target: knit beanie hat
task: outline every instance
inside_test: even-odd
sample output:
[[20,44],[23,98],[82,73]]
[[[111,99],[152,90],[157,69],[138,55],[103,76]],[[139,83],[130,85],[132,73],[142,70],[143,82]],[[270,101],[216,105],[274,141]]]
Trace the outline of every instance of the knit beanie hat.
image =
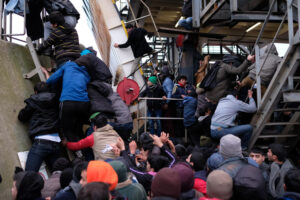
[[156,174],[152,182],[151,186],[151,190],[153,194],[154,197],[173,197],[171,198],[179,199],[181,192],[181,184],[180,177],[175,169],[169,168],[163,168]]
[[109,163],[113,168],[116,172],[118,176],[118,183],[119,183],[123,182],[127,180],[127,168],[125,164],[122,161],[116,160],[112,161],[109,162]]
[[223,156],[225,160],[232,157],[243,157],[242,154],[241,142],[240,138],[231,134],[230,134],[223,136],[220,141],[220,151],[219,151],[222,156]]
[[220,153],[214,153],[208,158],[207,162],[207,166],[210,170],[214,170],[217,169],[224,160],[224,159]]
[[233,191],[233,181],[231,177],[225,172],[221,170],[213,170],[208,176],[206,184],[207,190],[207,194],[209,197],[213,197],[224,200],[227,200],[231,198]]
[[176,170],[179,175],[181,182],[181,192],[186,192],[192,189],[194,185],[194,173],[192,169],[187,163],[181,162],[174,165],[173,169]]
[[114,190],[118,182],[118,176],[114,169],[113,170],[112,166],[107,163],[103,161],[97,160],[93,161],[90,161],[88,165],[87,172],[87,181],[88,183],[93,182],[103,182],[109,184],[109,187],[110,191]]
[[157,77],[156,76],[153,76],[149,77],[148,81],[149,81],[154,84],[157,84]]

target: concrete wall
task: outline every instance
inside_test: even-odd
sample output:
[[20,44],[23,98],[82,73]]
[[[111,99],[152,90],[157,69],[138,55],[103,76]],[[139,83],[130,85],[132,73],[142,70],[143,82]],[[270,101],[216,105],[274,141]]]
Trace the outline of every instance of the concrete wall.
[[1,146],[0,155],[0,173],[3,179],[0,185],[0,199],[11,199],[11,194],[12,178],[14,174],[14,170],[15,166],[21,166],[17,154],[17,152],[29,150],[31,144],[27,130],[27,125],[19,122],[17,118],[19,110],[24,107],[24,99],[28,98],[33,92],[33,82],[38,81],[37,76],[30,80],[23,79],[22,74],[28,72],[34,68],[34,65],[29,52],[27,48],[0,40],[0,148]]

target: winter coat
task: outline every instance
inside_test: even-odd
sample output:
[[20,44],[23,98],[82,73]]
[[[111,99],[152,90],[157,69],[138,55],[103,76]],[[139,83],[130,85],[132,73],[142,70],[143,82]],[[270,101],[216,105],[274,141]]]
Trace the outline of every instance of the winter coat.
[[[132,181],[128,179],[127,181],[120,183],[119,182],[115,190],[123,196],[127,197],[128,200],[147,200],[147,195],[145,191],[145,190],[141,184],[137,183],[132,183]],[[124,183],[127,182],[128,184]]]
[[183,115],[184,119],[184,123],[183,121],[185,127],[189,127],[196,123],[197,119],[196,120],[195,114],[197,107],[197,102],[196,98],[190,96],[186,96],[183,101],[184,109]]
[[[185,95],[189,94],[186,92],[189,90],[194,90],[194,89],[191,85],[187,84],[185,87],[181,87],[179,84],[175,84],[174,89],[173,87],[173,91],[172,98],[182,98],[181,95]],[[183,101],[176,101],[176,107],[179,108],[183,108]]]
[[77,20],[80,18],[80,14],[79,13],[73,5],[70,0],[43,0],[43,3],[44,7],[49,14],[53,12],[54,11],[59,11],[65,16],[69,15],[74,16],[78,19]]
[[222,162],[219,166],[218,170],[222,170],[229,174],[232,178],[234,178],[240,169],[244,166],[248,164],[248,162],[246,158],[237,157],[233,157],[228,159],[227,159]]
[[192,189],[186,192],[182,193],[181,192],[180,200],[197,200],[204,195],[201,194],[201,193],[196,190]]
[[146,35],[148,34],[146,30],[142,28],[135,28],[129,32],[129,36],[127,42],[123,44],[118,44],[119,48],[126,48],[130,46],[131,46],[135,59],[136,58],[140,57],[147,53],[151,53],[153,49],[149,46],[145,38]]
[[[166,95],[165,94],[162,88],[163,87],[161,87],[157,85],[154,85],[150,87],[147,86],[145,90],[140,94],[140,97],[160,98],[163,98],[161,97]],[[161,100],[147,100],[147,107],[149,111],[159,110],[161,109],[161,105],[163,101]]]
[[108,99],[112,102],[112,106],[113,110],[115,113],[115,124],[124,124],[131,123],[132,121],[131,113],[130,112],[128,107],[120,97],[118,93],[114,92],[111,89],[110,95],[109,93]]
[[81,184],[76,182],[73,180],[72,180],[69,185],[60,192],[59,193],[54,199],[55,200],[76,200],[79,192],[81,188]]
[[109,116],[113,116],[114,115],[114,111],[112,106],[112,102],[107,98],[110,92],[110,88],[105,84],[102,82],[98,80],[96,80],[88,84],[88,94],[90,101],[91,106],[90,107],[90,113],[92,114],[96,112],[100,112],[105,114]]
[[99,128],[93,133],[94,140],[94,144],[92,147],[94,153],[95,159],[96,160],[97,160],[115,159],[116,155],[110,150],[106,152],[103,151],[109,146],[109,145],[117,143],[117,138],[118,140],[119,136],[117,132],[113,130],[112,126],[111,126],[107,124],[106,126]]
[[53,199],[58,191],[61,189],[60,180],[61,171],[55,171],[50,177],[49,179],[45,180],[44,187],[41,192],[42,192],[42,196],[43,198],[50,197]]
[[78,35],[76,29],[72,28],[67,24],[63,24],[65,25],[60,25],[52,30],[48,39],[44,41],[38,49],[37,52],[41,52],[45,49],[54,45],[55,51],[55,59],[57,63],[61,63],[63,61],[67,61],[71,58],[75,59],[80,57],[80,53]]
[[109,83],[111,82],[112,76],[108,66],[100,59],[96,56],[96,52],[94,50],[90,49],[87,49],[93,52],[82,56],[75,60],[75,62],[80,66],[85,66],[88,72],[91,77],[91,81],[96,81],[94,80],[103,81]]
[[[260,74],[261,80],[261,84],[267,86],[270,82],[278,66],[281,61],[281,59],[278,55],[277,49],[276,49],[275,45],[272,45],[272,48],[271,47],[271,43],[261,50],[263,50],[263,51],[259,58],[259,62],[261,66],[262,65],[266,57],[267,58],[261,70]],[[248,68],[249,72],[249,76],[254,80],[256,80],[256,70],[255,63]],[[270,48],[271,48],[269,55],[267,57],[267,53],[268,52]]]
[[236,67],[232,65],[227,64],[223,62],[221,62],[220,68],[218,71],[217,76],[217,80],[216,78],[217,83],[216,87],[208,91],[206,91],[206,97],[210,100],[216,103],[223,97],[226,95],[226,91],[228,91],[232,86],[232,81],[235,81],[235,76],[233,77],[232,75],[237,75],[246,70],[248,67],[250,63],[246,60],[238,67]]
[[[163,84],[162,86],[164,91],[167,96],[167,98],[172,98],[172,93],[174,85],[172,80],[170,79],[172,78],[167,77],[163,80]],[[166,103],[169,103],[170,101],[171,100],[167,100]]]
[[194,184],[193,188],[204,195],[206,195],[207,192],[206,187],[206,181],[207,175],[205,170],[201,170],[203,171],[199,171],[195,172],[195,175]]
[[205,115],[205,109],[207,102],[206,97],[205,99],[205,95],[201,94],[197,96],[197,108],[195,114],[196,118],[197,117]]
[[188,17],[192,17],[192,0],[187,0],[184,4],[182,10],[182,15],[187,18]]
[[279,200],[300,200],[300,193],[292,192],[285,192],[282,197],[276,199]]
[[[281,168],[277,163],[273,162],[271,165],[270,170],[269,189],[269,190],[271,194],[274,198],[282,196],[284,193],[284,178],[286,174],[289,170],[294,168],[293,164],[287,159],[282,165]],[[275,186],[277,178],[278,180],[279,178],[279,184],[278,182]]]
[[18,119],[23,122],[29,121],[29,136],[32,138],[38,135],[43,135],[53,133],[58,133],[58,102],[55,93],[44,92],[42,93],[34,94],[29,98],[25,100],[26,106],[19,112]]
[[66,101],[73,101],[88,102],[89,100],[87,90],[87,85],[90,81],[90,77],[85,67],[81,67],[79,66],[74,62],[68,62],[65,64],[52,74],[49,78],[46,83],[49,84],[56,84],[62,77],[63,79],[63,84],[60,99],[61,102]]

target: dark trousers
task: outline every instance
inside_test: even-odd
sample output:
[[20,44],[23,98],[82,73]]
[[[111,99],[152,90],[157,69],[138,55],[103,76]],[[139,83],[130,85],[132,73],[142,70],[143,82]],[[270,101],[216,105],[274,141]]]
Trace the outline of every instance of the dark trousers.
[[[182,120],[176,120],[175,129],[175,137],[184,137],[185,133],[184,131],[185,131],[184,125]],[[179,118],[183,118],[183,108],[176,108],[176,117]]]
[[29,152],[28,157],[26,162],[25,171],[34,171],[38,172],[41,165],[44,160],[46,161],[47,165],[52,167],[53,164],[58,157],[59,159],[60,153],[60,143],[54,142],[51,141],[38,139],[39,140],[35,140]]
[[61,131],[64,137],[66,137],[68,141],[73,142],[74,142],[78,141],[84,137],[83,130],[82,131],[83,124],[87,122],[89,110],[89,102],[69,101],[65,101],[60,103],[60,121]]
[[126,144],[129,143],[128,139],[129,139],[133,129],[133,123],[131,122],[124,124],[118,124],[111,122],[109,123],[120,136],[124,141]]

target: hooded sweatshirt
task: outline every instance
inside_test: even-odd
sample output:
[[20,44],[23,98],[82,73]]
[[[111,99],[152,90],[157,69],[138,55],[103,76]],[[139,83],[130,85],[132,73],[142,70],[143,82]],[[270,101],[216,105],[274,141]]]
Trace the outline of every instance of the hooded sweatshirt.
[[44,185],[44,181],[42,177],[37,173],[36,172],[28,171],[23,178],[18,189],[17,198],[15,199],[20,200],[32,200],[41,199],[41,190],[43,189]]
[[87,181],[88,183],[93,182],[103,182],[109,184],[109,189],[110,191],[114,190],[118,183],[118,176],[117,174],[110,164],[106,163],[107,162],[96,160],[98,161],[90,161],[88,165],[87,172]]

